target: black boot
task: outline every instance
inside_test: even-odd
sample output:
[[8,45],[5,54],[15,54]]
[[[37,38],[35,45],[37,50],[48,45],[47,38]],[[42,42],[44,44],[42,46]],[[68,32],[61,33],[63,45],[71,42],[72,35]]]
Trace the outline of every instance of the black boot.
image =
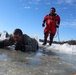
[[45,42],[41,45],[46,45],[46,42]]
[[42,45],[46,45],[47,42],[48,32],[45,32],[44,35],[44,41]]
[[54,34],[52,32],[50,35],[50,40],[49,44],[51,47],[53,40]]
[[52,42],[49,42],[50,47],[52,44]]
[[46,45],[47,41],[45,39],[42,45]]

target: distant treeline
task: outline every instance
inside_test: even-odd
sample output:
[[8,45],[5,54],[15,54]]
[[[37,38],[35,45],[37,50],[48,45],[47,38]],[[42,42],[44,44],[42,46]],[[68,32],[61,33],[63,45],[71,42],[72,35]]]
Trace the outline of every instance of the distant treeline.
[[[70,40],[66,41],[61,41],[63,42],[59,41],[60,42],[56,41],[53,41],[53,43],[58,44],[62,44],[67,43],[71,45],[76,45],[76,40]],[[43,39],[39,39],[40,42],[44,42],[44,40]],[[46,41],[49,43],[49,40]]]

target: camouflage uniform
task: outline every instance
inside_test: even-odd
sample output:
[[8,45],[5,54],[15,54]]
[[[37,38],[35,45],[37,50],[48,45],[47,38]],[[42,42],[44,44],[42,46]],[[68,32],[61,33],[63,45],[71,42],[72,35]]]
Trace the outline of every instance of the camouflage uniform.
[[[21,45],[25,45],[25,51],[36,51],[38,48],[38,42],[35,40],[37,39],[31,38],[27,35],[25,34],[24,33],[23,38],[21,42],[20,41]],[[15,40],[14,42],[12,35],[10,38],[5,40],[1,41],[0,40],[0,48],[2,44],[1,43],[2,42],[3,43],[3,47],[13,45],[15,44]]]

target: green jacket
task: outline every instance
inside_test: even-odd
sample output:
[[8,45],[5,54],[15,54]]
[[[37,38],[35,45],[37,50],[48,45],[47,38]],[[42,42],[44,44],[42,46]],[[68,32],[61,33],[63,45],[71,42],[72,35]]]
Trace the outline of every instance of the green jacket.
[[[25,45],[26,51],[36,51],[38,48],[38,41],[37,43],[36,39],[32,38],[25,34],[24,33],[23,38],[21,42],[21,44]],[[6,46],[10,46],[15,44],[15,40],[14,42],[12,35],[10,38],[2,41],[4,44],[4,48]]]

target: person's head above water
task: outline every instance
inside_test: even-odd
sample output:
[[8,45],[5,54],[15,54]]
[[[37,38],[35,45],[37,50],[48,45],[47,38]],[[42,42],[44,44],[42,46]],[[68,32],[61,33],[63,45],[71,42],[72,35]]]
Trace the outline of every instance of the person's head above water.
[[13,33],[13,38],[15,42],[17,42],[21,41],[23,37],[23,33],[21,29],[15,29]]

